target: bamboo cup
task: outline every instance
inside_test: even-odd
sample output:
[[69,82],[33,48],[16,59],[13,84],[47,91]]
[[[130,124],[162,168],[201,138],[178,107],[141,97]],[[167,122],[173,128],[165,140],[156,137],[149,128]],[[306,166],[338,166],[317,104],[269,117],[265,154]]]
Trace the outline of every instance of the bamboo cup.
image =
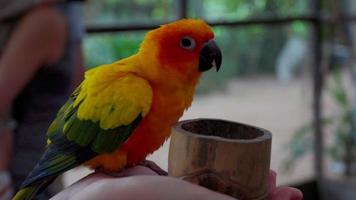
[[270,166],[271,143],[272,137],[271,133],[263,129],[235,122],[216,119],[195,119],[191,120],[181,121],[172,128],[172,133],[169,154],[169,159],[168,172],[170,176],[179,177],[185,180],[219,192],[227,194],[241,200],[256,200],[267,199],[267,182]]

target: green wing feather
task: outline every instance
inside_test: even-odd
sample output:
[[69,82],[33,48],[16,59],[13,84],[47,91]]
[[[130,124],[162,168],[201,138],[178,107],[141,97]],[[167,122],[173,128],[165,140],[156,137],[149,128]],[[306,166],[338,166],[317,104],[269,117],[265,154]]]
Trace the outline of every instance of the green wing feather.
[[[47,132],[47,136],[49,140],[46,151],[37,165],[23,183],[22,188],[25,189],[35,185],[41,185],[40,182],[51,180],[58,175],[87,161],[102,153],[109,153],[114,151],[123,143],[127,140],[147,112],[150,108],[152,97],[152,91],[147,81],[131,75],[129,76],[123,76],[105,87],[104,92],[95,93],[98,88],[103,88],[100,78],[100,76],[96,78],[100,87],[96,87],[85,81],[72,95],[66,103],[60,109],[55,119],[51,124]],[[111,112],[105,112],[109,107],[114,108]],[[91,77],[86,77],[86,80],[92,80]],[[104,97],[107,99],[99,99]],[[106,94],[111,93],[111,95]]]

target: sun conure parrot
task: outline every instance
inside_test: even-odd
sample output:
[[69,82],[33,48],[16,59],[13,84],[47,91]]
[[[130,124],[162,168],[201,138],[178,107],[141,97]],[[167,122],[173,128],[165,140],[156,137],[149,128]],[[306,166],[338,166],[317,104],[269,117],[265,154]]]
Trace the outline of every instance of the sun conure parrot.
[[64,172],[82,164],[91,168],[101,168],[111,171],[119,171],[125,167],[134,165],[143,160],[146,156],[159,148],[170,135],[171,126],[176,123],[186,109],[191,105],[196,86],[203,72],[215,67],[218,72],[221,64],[221,52],[213,39],[214,35],[211,27],[201,20],[189,19],[183,19],[178,21],[164,25],[147,33],[136,54],[113,63],[96,67],[86,72],[84,80],[61,108],[47,131],[48,143],[45,151],[39,162],[23,183],[21,188],[15,196],[13,200],[31,199],[53,181],[56,177]]

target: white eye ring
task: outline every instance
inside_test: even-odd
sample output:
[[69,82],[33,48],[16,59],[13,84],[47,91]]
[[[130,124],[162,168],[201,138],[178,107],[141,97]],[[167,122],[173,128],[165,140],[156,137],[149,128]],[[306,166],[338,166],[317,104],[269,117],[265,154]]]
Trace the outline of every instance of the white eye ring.
[[189,50],[193,50],[196,46],[196,42],[195,41],[192,37],[187,36],[183,37],[180,41],[180,46],[185,49]]

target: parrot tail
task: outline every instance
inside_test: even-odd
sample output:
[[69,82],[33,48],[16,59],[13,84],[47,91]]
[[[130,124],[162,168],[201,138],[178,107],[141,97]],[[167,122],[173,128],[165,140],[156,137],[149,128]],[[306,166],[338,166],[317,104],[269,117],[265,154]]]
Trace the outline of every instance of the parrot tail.
[[13,200],[31,200],[35,199],[35,196],[43,189],[55,179],[49,179],[51,180],[46,180],[42,182],[37,183],[21,188],[15,195],[12,199]]

